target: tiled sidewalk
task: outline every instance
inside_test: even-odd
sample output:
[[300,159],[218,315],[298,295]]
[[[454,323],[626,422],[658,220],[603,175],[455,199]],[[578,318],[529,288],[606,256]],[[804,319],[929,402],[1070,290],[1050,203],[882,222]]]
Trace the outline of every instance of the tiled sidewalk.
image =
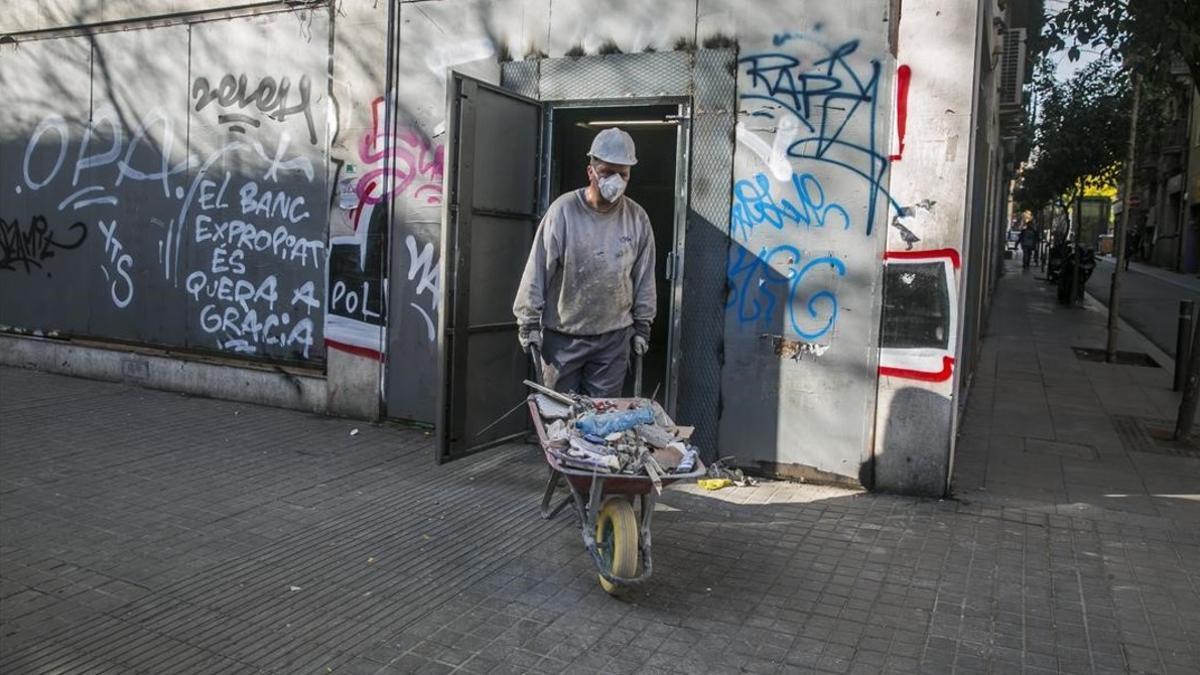
[[[644,592],[619,602],[601,592],[569,514],[545,523],[535,513],[545,471],[532,447],[509,447],[441,467],[434,465],[430,440],[421,432],[0,368],[0,673],[45,673],[780,672],[1196,673],[1200,667],[1200,520],[1176,499],[1156,497],[1162,489],[1194,496],[1196,462],[1119,455],[1109,433],[1090,413],[1119,402],[1117,389],[1139,388],[1135,401],[1155,396],[1156,378],[1132,371],[1115,383],[1063,356],[1051,305],[1021,307],[1024,281],[1012,276],[1000,288],[985,364],[965,427],[959,462],[960,500],[929,501],[778,482],[705,494],[694,487],[669,490],[655,519],[655,578]],[[1029,440],[1056,440],[1095,440],[1096,461],[1030,449]],[[1133,501],[1105,497],[1107,476],[1135,472],[1141,483],[1119,486]],[[1067,324],[1093,330],[1093,315],[1077,309]]]
[[[1038,273],[1012,264],[996,295],[981,358],[969,397],[956,459],[955,494],[963,499],[996,501],[1067,514],[1100,509],[1108,519],[1121,513],[1166,518],[1184,524],[1200,524],[1200,455],[1190,457],[1162,452],[1131,451],[1129,435],[1142,420],[1156,420],[1173,427],[1180,396],[1172,392],[1173,362],[1140,335],[1128,328],[1121,331],[1118,349],[1146,353],[1163,366],[1159,368],[1089,362],[1078,359],[1071,347],[1105,348],[1107,312],[1101,304],[1090,297],[1081,309],[1056,305],[1053,288],[1038,279]],[[1144,451],[1158,447],[1144,444]]]

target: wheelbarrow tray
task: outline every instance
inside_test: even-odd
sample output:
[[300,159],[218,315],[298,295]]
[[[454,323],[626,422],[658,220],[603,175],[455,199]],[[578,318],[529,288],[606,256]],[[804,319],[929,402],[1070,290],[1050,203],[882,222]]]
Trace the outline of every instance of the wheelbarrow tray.
[[[594,476],[604,478],[604,494],[619,494],[636,495],[647,494],[655,488],[651,478],[645,474],[629,474],[613,473],[570,466],[564,464],[550,445],[535,396],[530,396],[528,402],[535,429],[546,460],[550,468],[563,475],[570,484],[581,492],[589,493]],[[692,472],[661,474],[661,484],[665,487],[679,480],[696,479],[706,476],[706,468],[701,460],[697,457]],[[615,403],[617,411],[632,409],[643,400],[622,397],[612,399],[596,399]]]
[[[550,445],[535,396],[531,395],[528,400],[532,420],[545,458],[551,473],[540,507],[543,519],[550,519],[569,504],[573,504],[578,518],[583,541],[600,576],[609,583],[625,587],[637,586],[649,578],[652,572],[651,541],[650,527],[657,497],[654,481],[646,474],[621,474],[567,466],[560,459]],[[603,503],[609,496],[633,502],[635,496],[640,502],[640,516],[638,524],[638,546],[642,572],[632,577],[613,576],[598,550],[596,540],[596,517]],[[697,456],[692,472],[663,474],[660,481],[663,487],[680,480],[696,479],[706,475],[706,467]],[[559,480],[565,478],[571,493],[552,508],[551,503]],[[616,410],[627,410],[642,403],[644,399],[615,398],[602,400],[616,404]]]

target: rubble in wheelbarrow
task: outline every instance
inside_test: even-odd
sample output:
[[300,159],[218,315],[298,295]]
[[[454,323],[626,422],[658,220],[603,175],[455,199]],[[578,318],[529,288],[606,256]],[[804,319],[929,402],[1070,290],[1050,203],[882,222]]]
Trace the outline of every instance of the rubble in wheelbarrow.
[[601,473],[635,475],[647,475],[658,485],[661,477],[691,472],[695,468],[698,456],[697,449],[689,443],[694,428],[677,425],[656,401],[641,399],[631,408],[622,409],[613,401],[560,394],[539,387],[534,399],[544,426],[548,448],[567,466]]

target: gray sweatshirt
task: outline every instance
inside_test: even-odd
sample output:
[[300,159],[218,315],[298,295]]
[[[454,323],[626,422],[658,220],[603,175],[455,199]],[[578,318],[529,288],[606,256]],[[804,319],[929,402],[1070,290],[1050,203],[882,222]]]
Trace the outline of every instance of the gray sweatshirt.
[[521,326],[544,328],[572,335],[598,335],[634,325],[638,333],[647,337],[656,312],[656,297],[654,271],[655,245],[648,217],[643,207],[624,195],[612,209],[604,213],[592,209],[585,201],[585,187],[562,195],[551,204],[539,225],[513,306],[514,315]]

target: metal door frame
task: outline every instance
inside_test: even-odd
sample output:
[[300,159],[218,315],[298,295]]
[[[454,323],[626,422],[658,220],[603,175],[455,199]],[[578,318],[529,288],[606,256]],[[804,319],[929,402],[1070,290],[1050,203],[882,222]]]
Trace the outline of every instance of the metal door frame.
[[576,100],[542,102],[543,109],[541,166],[539,174],[539,214],[544,214],[552,198],[550,194],[550,175],[553,158],[549,149],[553,148],[555,111],[559,109],[632,108],[669,105],[675,105],[677,118],[675,182],[673,216],[673,245],[668,253],[667,272],[671,284],[668,329],[666,388],[664,392],[664,407],[670,415],[675,415],[681,354],[680,337],[684,267],[684,258],[689,188],[689,176],[692,102],[690,97],[677,96],[626,99]]
[[[704,272],[691,275],[681,291],[678,346],[681,362],[675,373],[678,381],[672,415],[698,421],[693,441],[711,457],[718,456],[718,428],[721,416],[721,374],[723,367],[724,316],[727,299],[727,272],[730,241],[728,227],[732,196],[736,116],[738,108],[736,81],[738,70],[736,49],[697,49],[690,52],[682,51],[552,58],[505,62],[500,70],[503,87],[540,100],[545,104],[575,102],[592,105],[608,100],[626,102],[676,96],[691,102],[690,136],[687,148],[688,165],[686,229],[688,242],[676,264]],[[691,175],[704,178],[694,182]]]
[[[458,235],[465,218],[469,229],[472,209],[460,210],[461,194],[473,194],[475,156],[462,154],[464,136],[474,145],[474,109],[472,105],[455,105],[460,95],[459,82],[531,104],[537,107],[539,118],[544,118],[545,110],[542,102],[452,69],[447,73],[447,170],[444,176],[442,223],[443,254],[439,264],[442,291],[437,330],[437,343],[439,386],[437,397],[434,452],[437,463],[460,458],[509,442],[524,435],[524,431],[488,442],[457,455],[451,454],[447,439],[452,426],[458,437],[463,435],[466,419],[465,413],[455,420],[450,410],[461,411],[465,406],[466,392],[467,334],[453,341],[453,361],[458,368],[452,368],[447,346],[448,317],[454,316],[453,328],[469,327],[469,299],[470,241],[459,242]],[[541,190],[541,170],[534,173],[537,183],[530,216],[536,220],[539,214],[537,200]],[[544,156],[545,140],[540,125],[538,129],[537,153]],[[465,302],[456,302],[457,292],[465,288],[462,295]],[[451,255],[454,259],[453,274],[451,278]]]

